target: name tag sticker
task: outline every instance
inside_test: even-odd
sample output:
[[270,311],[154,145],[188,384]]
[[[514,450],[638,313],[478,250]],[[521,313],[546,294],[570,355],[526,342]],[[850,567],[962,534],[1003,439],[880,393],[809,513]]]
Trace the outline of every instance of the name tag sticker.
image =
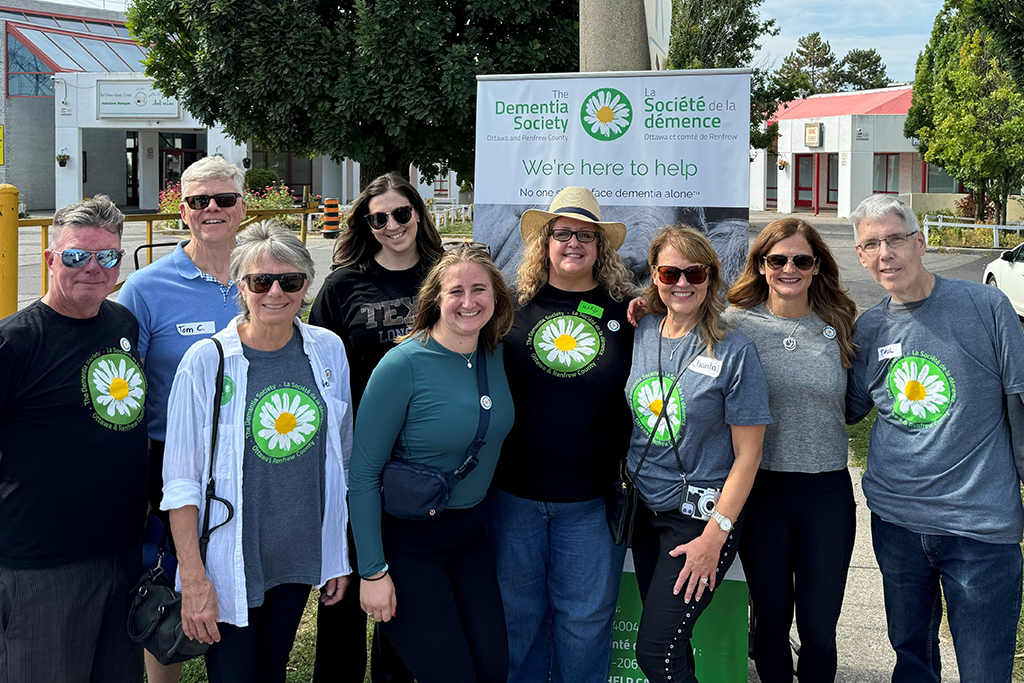
[[602,307],[587,302],[581,301],[578,306],[578,312],[595,317],[599,319],[603,316],[604,310]]
[[176,325],[179,334],[183,336],[189,336],[205,334],[212,335],[215,331],[215,321],[205,321],[201,322],[181,323]]
[[883,361],[888,359],[901,357],[903,355],[901,342],[878,348],[878,360]]
[[707,376],[716,378],[720,375],[723,363],[722,359],[714,359],[703,356],[699,356],[687,367],[693,371]]

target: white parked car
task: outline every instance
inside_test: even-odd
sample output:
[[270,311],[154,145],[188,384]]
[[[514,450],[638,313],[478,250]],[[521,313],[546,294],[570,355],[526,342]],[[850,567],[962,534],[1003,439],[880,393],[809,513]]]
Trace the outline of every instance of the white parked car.
[[986,283],[998,287],[1008,296],[1018,315],[1024,319],[1024,243],[1011,250],[1003,252],[1001,256],[987,265],[982,279]]

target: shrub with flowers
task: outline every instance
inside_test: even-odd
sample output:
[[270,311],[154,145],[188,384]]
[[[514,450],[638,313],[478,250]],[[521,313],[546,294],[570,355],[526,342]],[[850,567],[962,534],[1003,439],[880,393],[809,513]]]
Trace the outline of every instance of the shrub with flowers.
[[[287,209],[296,208],[297,199],[283,182],[276,182],[262,188],[248,189],[243,193],[248,210]],[[182,199],[181,182],[169,183],[166,188],[159,193],[159,213],[177,213]],[[282,215],[277,218],[290,229],[299,230],[301,226],[301,215]],[[161,227],[165,229],[172,229],[177,227],[177,222],[166,221]],[[311,199],[321,200],[320,195],[311,195]]]

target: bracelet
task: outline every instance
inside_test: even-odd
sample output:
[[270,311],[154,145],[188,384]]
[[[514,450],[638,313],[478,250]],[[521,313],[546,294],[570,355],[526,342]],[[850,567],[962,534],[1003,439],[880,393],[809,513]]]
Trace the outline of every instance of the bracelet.
[[370,582],[382,580],[386,575],[387,577],[389,568],[387,564],[385,564],[382,570],[381,576],[374,578],[365,578],[361,577],[363,581],[370,581]]

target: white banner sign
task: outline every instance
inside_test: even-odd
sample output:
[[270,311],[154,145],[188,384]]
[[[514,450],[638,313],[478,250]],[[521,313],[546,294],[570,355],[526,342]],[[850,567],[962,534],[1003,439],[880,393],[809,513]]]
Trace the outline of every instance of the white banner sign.
[[180,117],[180,108],[176,99],[164,96],[154,89],[150,81],[121,81],[99,80],[97,84],[97,118],[169,119],[176,119]]
[[479,80],[477,118],[476,202],[487,204],[534,204],[549,200],[560,188],[571,185],[591,188],[601,204],[747,207],[749,202],[749,73],[693,74],[682,72],[654,72],[649,76],[617,77],[613,74],[551,79]]

